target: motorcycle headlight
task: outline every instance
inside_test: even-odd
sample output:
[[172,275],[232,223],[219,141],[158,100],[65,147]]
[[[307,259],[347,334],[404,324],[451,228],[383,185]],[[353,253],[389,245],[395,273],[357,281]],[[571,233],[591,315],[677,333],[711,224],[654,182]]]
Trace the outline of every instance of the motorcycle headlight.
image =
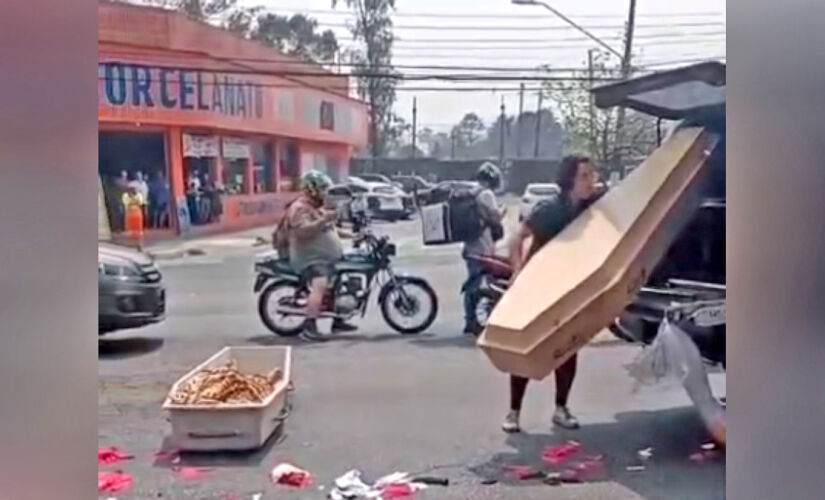
[[99,274],[111,278],[123,281],[138,282],[143,281],[143,276],[136,266],[128,264],[98,263]]

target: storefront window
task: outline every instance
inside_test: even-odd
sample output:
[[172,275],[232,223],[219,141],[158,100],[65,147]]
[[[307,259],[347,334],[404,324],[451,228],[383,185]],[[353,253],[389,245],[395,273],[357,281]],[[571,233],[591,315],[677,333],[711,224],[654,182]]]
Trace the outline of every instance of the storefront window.
[[109,221],[111,232],[117,234],[125,231],[125,222],[126,208],[124,204],[124,194],[133,190],[139,194],[139,199],[143,200],[143,225],[145,229],[166,229],[170,227],[171,209],[171,195],[165,146],[165,139],[162,133],[100,131],[99,136],[99,173],[102,185],[104,203]]
[[277,189],[272,160],[272,145],[270,141],[257,140],[252,143],[253,173],[253,193],[275,192]]
[[190,221],[193,225],[204,225],[219,221],[223,211],[220,188],[217,182],[217,173],[219,149],[217,137],[206,135],[194,135],[184,134],[183,140],[184,166],[184,172],[186,200]]
[[233,159],[235,160],[224,159],[223,182],[225,190],[227,195],[240,195],[245,193],[244,188],[244,183],[246,170],[247,160],[243,159]]
[[222,144],[222,149],[224,161],[223,178],[224,187],[227,195],[240,195],[246,193],[246,189],[247,181],[251,183],[253,179],[246,179],[247,171],[247,166],[252,157],[251,145],[247,140],[224,137]]
[[280,171],[282,180],[284,183],[284,190],[290,190],[294,191],[298,189],[301,172],[299,150],[297,144],[293,141],[287,141],[282,143],[282,148],[280,158]]

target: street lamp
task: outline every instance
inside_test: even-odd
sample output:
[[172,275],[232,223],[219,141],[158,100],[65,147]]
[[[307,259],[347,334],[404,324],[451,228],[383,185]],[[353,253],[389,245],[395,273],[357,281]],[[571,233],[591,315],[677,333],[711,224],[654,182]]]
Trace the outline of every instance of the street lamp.
[[542,6],[584,34],[613,54],[621,60],[624,60],[624,56],[606,43],[570,19],[560,12],[543,1],[537,0],[511,0],[512,4],[517,5],[535,5]]

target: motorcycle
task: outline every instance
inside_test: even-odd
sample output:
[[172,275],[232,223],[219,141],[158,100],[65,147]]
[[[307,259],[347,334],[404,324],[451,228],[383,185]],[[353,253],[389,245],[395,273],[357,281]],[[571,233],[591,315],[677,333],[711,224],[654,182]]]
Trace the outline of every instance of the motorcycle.
[[[438,314],[438,300],[434,291],[427,281],[422,278],[398,274],[392,269],[391,260],[396,254],[396,247],[386,236],[378,237],[368,230],[356,237],[354,244],[355,252],[346,254],[343,260],[335,265],[335,275],[324,301],[321,317],[348,320],[358,314],[363,317],[373,291],[378,288],[378,302],[384,319],[390,327],[402,334],[418,334],[430,327]],[[280,259],[274,252],[261,255],[254,265],[256,276],[254,292],[258,294],[258,310],[261,320],[273,333],[283,336],[295,336],[303,330],[306,316],[305,309],[309,291],[306,284],[285,259]]]
[[512,275],[512,268],[508,259],[495,255],[471,255],[466,258],[479,263],[483,271],[481,281],[478,288],[479,300],[476,307],[476,319],[479,325],[486,326],[487,321],[495,306],[506,291],[509,285],[509,281]]

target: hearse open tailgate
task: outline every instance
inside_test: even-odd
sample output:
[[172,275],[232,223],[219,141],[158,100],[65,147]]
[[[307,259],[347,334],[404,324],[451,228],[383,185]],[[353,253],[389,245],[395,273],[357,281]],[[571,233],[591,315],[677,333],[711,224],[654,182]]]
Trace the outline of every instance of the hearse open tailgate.
[[584,212],[531,259],[493,311],[478,343],[496,367],[505,372],[535,379],[544,378],[614,320],[646,282],[649,274],[693,214],[700,201],[701,180],[705,172],[704,165],[718,140],[703,128],[693,127],[678,130],[622,182]]

